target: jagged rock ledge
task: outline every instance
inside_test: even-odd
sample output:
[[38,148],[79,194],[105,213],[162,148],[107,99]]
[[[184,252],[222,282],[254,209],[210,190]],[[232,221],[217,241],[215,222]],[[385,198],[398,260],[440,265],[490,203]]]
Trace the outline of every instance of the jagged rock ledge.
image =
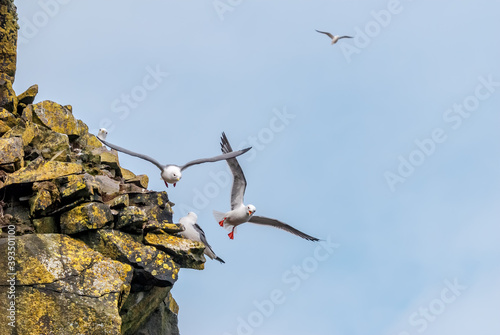
[[[120,166],[117,153],[104,148],[82,121],[74,118],[71,106],[63,106],[51,101],[33,103],[38,90],[36,84],[20,95],[15,95],[10,78],[3,76],[0,89],[0,190],[1,208],[0,269],[8,269],[10,264],[7,255],[9,240],[15,233],[15,306],[16,334],[178,334],[177,323],[178,306],[169,292],[177,279],[180,268],[204,269],[203,244],[181,238],[175,235],[183,230],[182,225],[172,223],[172,205],[166,192],[147,191],[148,179],[144,174],[139,176]],[[6,297],[10,289],[8,272],[2,271],[0,275],[0,296]],[[1,315],[5,315],[10,300],[2,298],[0,302]],[[13,328],[1,326],[0,335],[14,334]]]

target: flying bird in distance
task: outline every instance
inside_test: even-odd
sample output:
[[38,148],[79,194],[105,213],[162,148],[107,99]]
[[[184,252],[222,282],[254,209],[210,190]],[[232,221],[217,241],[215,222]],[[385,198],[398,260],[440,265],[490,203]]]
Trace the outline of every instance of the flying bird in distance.
[[170,164],[165,165],[161,164],[156,160],[146,155],[134,152],[110,143],[105,140],[107,133],[107,129],[101,128],[98,133],[97,138],[105,145],[120,152],[146,160],[152,163],[160,169],[161,173],[161,177],[164,181],[167,188],[169,183],[175,187],[177,182],[182,178],[182,171],[191,166],[203,163],[220,161],[236,157],[246,152],[252,148],[250,147],[238,151],[212,157],[193,160],[181,166]]
[[217,256],[211,247],[208,243],[204,232],[201,227],[197,223],[197,215],[193,212],[189,212],[186,216],[179,219],[179,223],[180,223],[184,226],[185,230],[178,234],[185,238],[203,243],[205,246],[204,254],[208,256],[209,258],[214,259],[222,263],[225,263],[221,258]]
[[[255,216],[256,207],[250,204],[246,206],[243,202],[244,195],[247,183],[243,172],[236,158],[231,158],[226,160],[233,175],[233,181],[231,195],[231,210],[226,213],[219,212],[214,210],[213,214],[219,225],[232,231],[228,235],[230,239],[234,239],[234,231],[237,226],[243,223],[248,222],[256,224],[270,226],[284,230],[310,241],[319,241],[319,239],[306,234],[289,225],[278,220],[261,216]],[[226,154],[233,151],[224,132],[222,133],[221,140],[221,151]]]
[[322,32],[324,31],[315,30],[319,33],[321,33],[327,35],[331,40],[331,45],[335,44],[336,43],[341,39],[346,38],[354,38],[351,36],[346,36],[332,35],[332,34],[328,32]]

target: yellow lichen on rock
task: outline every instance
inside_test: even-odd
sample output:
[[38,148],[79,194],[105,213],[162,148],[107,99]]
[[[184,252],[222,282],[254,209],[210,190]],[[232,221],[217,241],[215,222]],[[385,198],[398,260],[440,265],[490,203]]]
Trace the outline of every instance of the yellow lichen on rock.
[[3,1],[0,5],[0,15],[2,18],[2,23],[0,26],[0,45],[2,46],[0,54],[0,72],[10,77],[13,82],[14,80],[16,70],[17,50],[18,29],[16,8],[13,1]]
[[29,164],[29,165],[7,176],[5,183],[5,185],[17,184],[24,183],[49,180],[72,174],[77,174],[82,172],[82,167],[80,164],[55,161],[45,161],[42,159],[37,159]]
[[[61,197],[64,198],[70,197],[72,195],[88,188],[88,186],[85,180],[83,175],[69,175],[66,179],[63,187],[62,188]],[[89,192],[93,191],[90,188]]]
[[41,214],[46,214],[45,212],[53,206],[59,199],[60,194],[58,189],[56,185],[52,182],[44,181],[46,182],[38,182],[34,183],[33,187],[33,191],[36,192],[34,196],[30,198],[29,202],[30,204],[30,214],[33,219]]
[[25,91],[26,92],[21,93],[18,97],[19,104],[23,106],[21,107],[26,107],[27,105],[32,104],[35,98],[38,93],[38,86],[39,85],[35,84],[31,86]]
[[205,258],[203,253],[204,253],[205,246],[199,242],[186,239],[167,234],[160,234],[148,233],[144,238],[145,243],[154,246],[172,256],[176,262],[182,267],[187,268],[199,269],[200,270],[204,269]]
[[24,153],[22,139],[18,137],[14,137],[12,138],[0,138],[0,165],[13,163],[19,166],[18,168],[20,168],[24,161],[23,156],[24,158]]
[[[194,256],[203,251],[202,245],[189,246],[189,242],[165,235],[181,231],[182,227],[172,223],[172,209],[166,192],[155,192],[147,190],[149,179],[147,175],[137,175],[120,166],[117,152],[108,150],[89,130],[88,125],[74,117],[72,105],[62,105],[52,101],[44,101],[34,104],[39,85],[33,85],[18,96],[13,88],[15,69],[17,28],[14,0],[0,0],[0,40],[0,188],[7,195],[0,214],[1,236],[7,237],[6,227],[14,226],[16,249],[15,263],[10,270],[17,272],[13,283],[16,289],[16,334],[90,334],[97,335],[147,333],[177,334],[177,306],[169,292],[178,277],[180,266],[188,261],[202,269],[204,260]],[[0,292],[0,297],[6,297],[8,288],[8,257],[0,257]],[[161,239],[149,236],[158,246],[144,245],[144,235],[153,232],[164,235]],[[8,238],[0,238],[0,255],[7,255]],[[9,299],[0,299],[0,310],[7,311]],[[12,328],[1,326],[0,335],[12,334]]]
[[151,221],[145,226],[145,230],[150,232],[153,233],[164,233],[173,234],[181,232],[185,230],[185,229],[181,224],[177,224],[166,222],[161,222]]
[[47,217],[43,217],[35,219],[32,220],[33,224],[35,228],[35,232],[39,234],[53,233],[57,233],[58,232],[58,228],[54,217],[49,216]]
[[2,107],[14,114],[17,114],[17,108],[18,102],[16,94],[12,86],[12,81],[7,77],[3,74],[0,74],[0,81],[4,83],[0,85],[0,107]]
[[137,242],[128,234],[114,230],[98,230],[96,236],[84,240],[90,247],[108,257],[131,265],[135,268],[141,269],[141,275],[149,285],[164,286],[168,286],[173,285],[177,278],[179,267],[173,260],[171,256],[153,247]]
[[144,175],[138,175],[134,177],[129,179],[125,179],[126,182],[128,183],[132,183],[140,187],[147,189],[149,181],[149,177],[148,176],[143,174]]
[[[16,328],[19,334],[52,334],[56,335],[77,334],[120,334],[121,320],[119,313],[120,301],[124,301],[129,292],[133,269],[128,265],[111,260],[88,248],[84,243],[59,234],[45,234],[43,235],[23,235],[16,240],[19,260],[18,264],[16,288]],[[0,299],[0,308],[4,310],[7,299]],[[5,239],[0,241],[1,251],[6,246]],[[6,286],[0,286],[0,295],[4,293]],[[0,264],[3,269],[6,264],[2,264],[5,258],[0,258]],[[1,281],[7,280],[3,272],[0,276]],[[0,334],[4,334],[2,329]]]
[[47,100],[28,106],[33,112],[33,117],[35,122],[45,126],[56,132],[72,136],[79,136],[85,134],[87,129],[75,119],[70,109],[52,101]]
[[0,121],[2,121],[6,126],[11,127],[15,126],[18,122],[15,116],[10,112],[4,108],[2,108],[4,107],[0,108]]
[[76,140],[75,143],[80,147],[85,148],[90,151],[102,147],[102,144],[93,134],[85,133]]
[[91,229],[98,229],[110,224],[113,220],[112,213],[107,205],[100,203],[93,202],[89,203],[83,204],[63,213],[60,218],[60,224],[62,233],[68,234],[72,234]]
[[136,177],[136,175],[131,171],[122,167],[120,167],[121,171],[121,174],[125,181],[131,180],[132,179]]

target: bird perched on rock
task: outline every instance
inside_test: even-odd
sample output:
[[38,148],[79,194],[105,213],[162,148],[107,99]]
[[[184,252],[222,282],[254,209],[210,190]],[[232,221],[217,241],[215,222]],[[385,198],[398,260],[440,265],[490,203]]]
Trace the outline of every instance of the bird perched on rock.
[[[306,234],[289,225],[275,219],[254,215],[256,208],[254,205],[244,205],[243,200],[247,183],[243,172],[236,158],[226,159],[233,175],[233,182],[231,194],[231,211],[224,213],[213,210],[213,215],[220,225],[232,231],[228,235],[230,239],[234,239],[234,231],[237,226],[243,223],[247,222],[279,228],[303,238],[312,241],[318,241],[319,239]],[[221,140],[221,149],[223,153],[233,152],[225,133],[222,133]]]
[[98,132],[97,138],[102,141],[103,140],[105,140],[107,136],[108,132],[105,128],[100,128]]
[[160,169],[161,173],[161,177],[164,181],[167,188],[169,183],[175,187],[177,182],[182,178],[182,171],[191,166],[203,163],[220,161],[236,157],[246,152],[252,148],[250,147],[238,151],[212,157],[193,160],[181,166],[172,164],[162,165],[156,160],[146,155],[134,152],[110,143],[105,140],[107,133],[106,129],[102,128],[99,131],[97,138],[105,145],[120,152],[146,160],[152,163]]
[[215,259],[222,263],[225,263],[221,258],[217,256],[211,247],[208,243],[204,232],[201,227],[197,223],[197,215],[193,212],[189,212],[186,216],[179,219],[179,223],[180,223],[184,226],[185,230],[179,233],[184,238],[203,243],[205,246],[204,254],[210,258]]
[[351,36],[346,36],[332,35],[332,34],[328,32],[322,32],[324,31],[315,30],[319,33],[325,34],[326,35],[331,38],[331,45],[332,45],[338,42],[338,40],[345,38],[354,38]]

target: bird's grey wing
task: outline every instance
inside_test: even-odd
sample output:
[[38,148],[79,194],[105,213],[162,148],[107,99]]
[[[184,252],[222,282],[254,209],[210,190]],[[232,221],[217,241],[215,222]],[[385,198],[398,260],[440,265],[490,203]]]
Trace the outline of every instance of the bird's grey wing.
[[[221,263],[225,263],[225,261],[221,259],[221,258],[217,256],[211,247],[208,243],[205,236],[204,232],[201,227],[197,224],[195,222],[194,226],[196,230],[200,233],[200,238],[202,242],[205,246],[207,248],[210,250],[211,254],[213,254],[214,259],[215,259]],[[210,255],[208,256],[211,258],[213,257]]]
[[195,229],[200,235],[201,242],[207,246],[208,247],[210,247],[206,239],[205,233],[204,232],[200,226],[196,223],[194,225]]
[[330,33],[328,32],[322,32],[324,31],[315,30],[319,33],[320,33],[324,34],[328,36],[332,39],[335,37]]
[[198,232],[199,232],[201,241],[205,246],[205,247],[209,249],[215,257],[216,259],[223,263],[224,263],[224,261],[218,257],[216,255],[209,243],[207,242],[205,234],[201,227],[196,223],[195,222],[194,227]]
[[189,162],[181,166],[181,171],[182,171],[191,166],[203,163],[212,162],[234,158],[245,153],[246,152],[252,148],[250,147],[244,149],[229,153],[208,158],[197,159]]
[[306,234],[289,225],[275,219],[267,218],[268,217],[256,216],[255,215],[251,217],[250,218],[248,222],[270,226],[285,230],[286,231],[296,235],[310,241],[318,241],[320,240],[316,238]]
[[[226,160],[233,175],[233,182],[231,194],[231,210],[243,204],[244,195],[247,183],[243,172],[236,158]],[[221,138],[221,149],[223,153],[227,153],[232,152],[232,148],[224,132],[223,131]]]
[[337,39],[348,38],[354,38],[351,36],[341,36]]
[[163,171],[164,166],[161,164],[156,160],[146,155],[140,154],[126,149],[110,143],[98,137],[99,140],[105,145],[120,152],[133,156],[146,160],[152,163],[158,167],[159,169]]

